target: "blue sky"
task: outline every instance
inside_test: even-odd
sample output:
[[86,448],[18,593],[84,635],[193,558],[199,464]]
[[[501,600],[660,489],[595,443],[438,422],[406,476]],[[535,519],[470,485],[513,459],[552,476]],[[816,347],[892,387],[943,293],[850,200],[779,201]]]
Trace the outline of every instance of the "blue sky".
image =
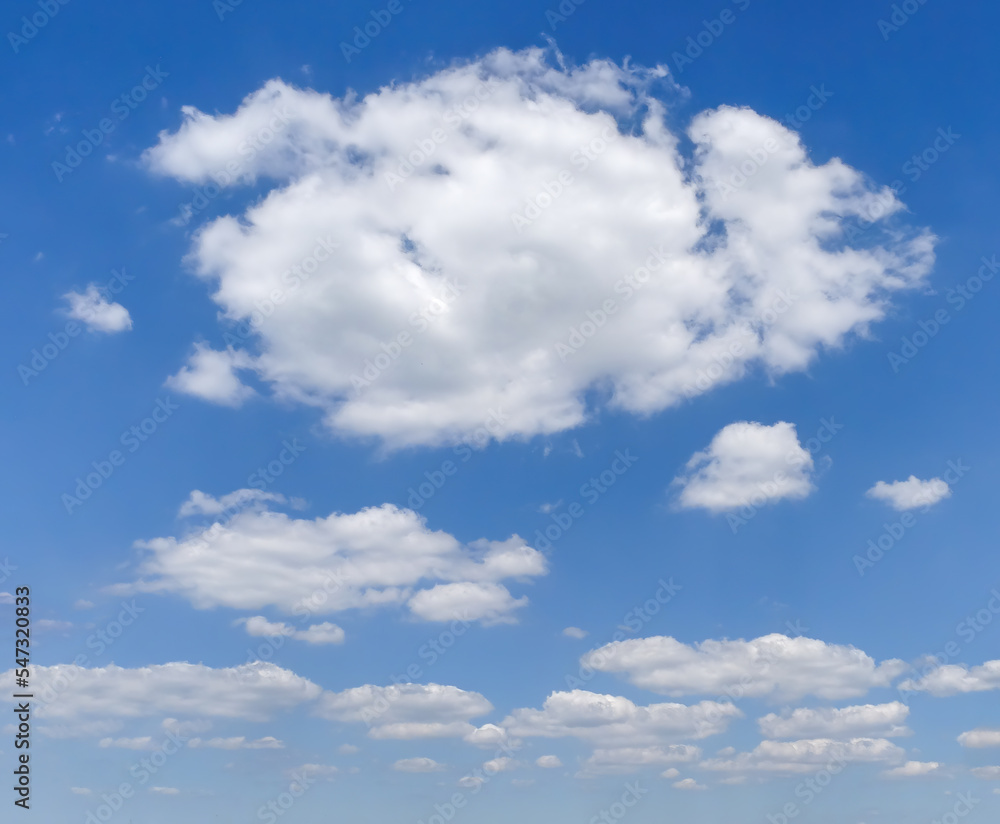
[[[15,4],[6,11],[0,264],[6,274],[5,527],[0,606],[13,633],[15,588],[32,590],[32,811],[39,821],[255,821],[593,821],[838,822],[990,820],[1000,806],[1000,726],[994,620],[1000,611],[990,479],[995,475],[997,205],[995,11],[942,4],[789,3],[583,4],[267,4]],[[5,769],[17,758],[9,725],[0,744]],[[13,691],[13,657],[0,668],[5,702]]]

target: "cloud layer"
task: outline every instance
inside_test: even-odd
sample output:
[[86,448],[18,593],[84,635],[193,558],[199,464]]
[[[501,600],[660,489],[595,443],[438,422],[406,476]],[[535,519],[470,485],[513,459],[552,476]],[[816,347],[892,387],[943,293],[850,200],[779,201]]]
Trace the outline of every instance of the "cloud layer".
[[[793,132],[751,110],[724,107],[698,114],[683,135],[667,127],[669,101],[678,93],[664,68],[621,67],[600,59],[571,70],[549,66],[543,50],[495,51],[482,59],[365,96],[336,98],[273,80],[246,98],[234,114],[210,115],[185,106],[183,123],[144,154],[150,170],[189,183],[223,188],[267,178],[273,188],[242,215],[216,218],[197,233],[190,258],[228,322],[225,351],[197,347],[189,364],[170,380],[174,387],[217,403],[237,405],[251,395],[235,373],[251,369],[280,397],[320,407],[329,426],[341,433],[381,438],[387,445],[436,444],[473,437],[493,411],[504,410],[504,429],[487,434],[501,439],[562,431],[586,420],[594,404],[648,415],[758,369],[773,375],[802,370],[824,349],[835,348],[883,317],[892,293],[918,285],[932,263],[934,238],[897,224],[901,203],[837,158],[816,166]],[[845,225],[876,218],[877,229],[861,247],[846,240]],[[691,156],[680,148],[685,137],[695,145]]]

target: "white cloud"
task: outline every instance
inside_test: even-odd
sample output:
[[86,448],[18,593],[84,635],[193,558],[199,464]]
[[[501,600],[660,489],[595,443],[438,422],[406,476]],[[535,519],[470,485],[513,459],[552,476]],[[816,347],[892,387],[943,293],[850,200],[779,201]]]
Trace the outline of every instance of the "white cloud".
[[661,773],[661,777],[669,779],[676,778],[681,773],[675,768],[669,768]]
[[[75,665],[36,666],[32,673],[32,687],[38,701],[37,716],[48,720],[103,719],[136,718],[161,714],[265,720],[277,711],[287,710],[317,698],[322,690],[317,685],[273,664],[259,662],[236,667],[215,669],[199,664],[175,662],[131,669],[110,664],[101,668],[86,668]],[[9,696],[13,691],[14,669],[0,674],[0,689]]]
[[940,478],[933,478],[929,480],[921,480],[912,475],[905,481],[897,481],[890,483],[879,481],[865,493],[868,497],[886,502],[897,511],[907,510],[923,506],[928,507],[951,496],[951,492],[948,484]]
[[152,738],[151,736],[142,736],[144,737],[122,738],[115,739],[108,737],[102,739],[98,742],[100,747],[105,748],[118,748],[138,750],[151,750],[156,748],[161,742]]
[[341,627],[329,622],[312,625],[303,630],[297,630],[289,624],[282,622],[271,622],[262,616],[254,616],[247,618],[239,619],[236,623],[244,626],[248,634],[254,637],[272,637],[281,636],[317,645],[322,644],[339,644],[344,642],[345,632]]
[[470,720],[491,711],[494,707],[483,695],[454,687],[435,684],[401,684],[386,687],[367,685],[348,689],[338,693],[323,693],[315,712],[326,719],[346,722],[365,722],[368,726],[368,736],[377,739],[398,739],[403,740],[440,737],[464,737],[476,731]]
[[587,637],[588,633],[584,630],[577,627],[571,627],[564,628],[562,632],[564,636],[579,640]]
[[990,780],[1000,780],[1000,766],[984,766],[982,767],[972,768],[971,773],[978,778]]
[[501,723],[511,736],[556,738],[572,737],[586,742],[596,748],[583,764],[580,776],[629,772],[644,766],[696,760],[702,753],[697,747],[677,742],[687,739],[699,739],[725,731],[733,719],[742,717],[742,712],[731,703],[704,701],[691,706],[669,703],[640,706],[621,696],[605,695],[579,690],[551,693],[541,709],[517,708]]
[[766,738],[809,738],[830,737],[837,738],[867,736],[872,737],[886,737],[905,736],[911,733],[904,723],[909,713],[909,706],[897,701],[885,704],[813,709],[799,708],[781,715],[770,714],[758,719],[758,727]]
[[716,695],[736,694],[745,696],[790,699],[810,694],[826,699],[835,700],[864,695],[870,688],[888,686],[905,668],[903,661],[891,660],[878,664],[868,655],[854,647],[830,644],[815,639],[772,634],[752,640],[708,640],[690,646],[666,635],[614,642],[583,656],[580,662],[601,671],[624,673],[630,682],[645,689],[674,697],[703,694]]
[[977,728],[970,731],[964,732],[958,736],[958,741],[963,747],[972,748],[985,748],[1000,747],[1000,729]]
[[514,599],[498,582],[508,578],[523,580],[547,573],[546,558],[515,535],[505,541],[478,540],[464,545],[447,533],[431,531],[418,513],[387,504],[351,514],[336,513],[309,521],[266,510],[244,510],[225,524],[217,524],[181,538],[165,537],[136,543],[145,551],[138,571],[144,580],[112,589],[118,593],[169,592],[185,596],[198,608],[225,606],[240,609],[259,609],[270,605],[286,613],[326,613],[361,607],[397,607],[407,603],[413,615],[430,620],[450,621],[456,618],[489,622],[513,620],[509,612],[524,605],[525,599]]
[[14,596],[8,592],[0,592],[0,604],[14,604],[15,600]]
[[206,515],[213,516],[221,514],[229,510],[239,510],[250,507],[257,507],[266,502],[286,503],[284,495],[257,489],[246,488],[237,490],[218,498],[198,490],[193,490],[186,501],[180,506],[179,517],[189,517],[195,515]]
[[338,747],[337,753],[344,755],[352,755],[358,753],[360,750],[360,748],[354,745],[348,744],[344,744]]
[[516,622],[513,611],[528,605],[527,596],[516,600],[502,584],[462,582],[449,584],[440,584],[430,589],[418,591],[409,601],[409,607],[415,616],[429,621],[480,620],[487,624]]
[[508,756],[502,756],[489,760],[483,763],[482,768],[488,775],[515,770],[520,766],[519,762]]
[[94,607],[94,603],[88,600],[84,599],[79,599],[74,602],[73,606],[75,609],[82,610],[90,609]]
[[700,784],[693,778],[686,778],[674,783],[673,786],[678,789],[687,790],[704,790],[708,788],[704,785]]
[[425,757],[416,757],[397,760],[393,765],[393,769],[398,771],[414,773],[424,773],[435,772],[443,770],[444,766],[431,758]]
[[83,294],[71,290],[62,297],[69,303],[69,316],[84,323],[89,331],[113,333],[132,329],[132,321],[127,309],[120,304],[108,301],[96,284],[89,284]]
[[1000,689],[1000,660],[992,660],[978,666],[969,667],[963,664],[950,664],[937,667],[918,679],[908,679],[899,685],[899,690],[925,691],[937,696],[947,696],[962,693],[988,691]]
[[716,758],[701,763],[702,768],[720,771],[735,772],[757,771],[783,773],[802,773],[813,772],[832,763],[872,763],[883,762],[894,763],[902,760],[905,751],[886,739],[853,738],[849,740],[813,739],[790,741],[762,741],[752,752],[736,754],[733,758]]
[[899,766],[882,772],[882,776],[888,778],[898,778],[921,777],[937,772],[941,766],[939,762],[929,762],[909,761],[904,764]]
[[716,434],[706,450],[695,454],[687,463],[685,473],[675,478],[673,483],[680,488],[678,504],[685,508],[703,508],[715,513],[736,509],[752,504],[756,506],[785,499],[802,499],[814,489],[810,479],[814,465],[810,453],[799,443],[794,425],[782,421],[771,426],[744,421],[727,425]]
[[284,743],[274,737],[268,736],[253,740],[248,740],[242,736],[237,737],[217,738],[208,739],[193,738],[188,741],[187,746],[193,748],[207,748],[229,750],[258,749],[280,749],[285,747]]
[[701,757],[701,750],[695,746],[684,744],[672,744],[660,746],[605,748],[598,748],[584,761],[577,777],[589,777],[600,775],[629,773],[642,768],[660,766],[665,764],[694,762]]
[[86,796],[92,794],[92,790],[88,788],[75,787],[71,787],[70,790],[73,794]]
[[559,757],[554,755],[545,755],[537,757],[535,764],[539,767],[548,769],[555,768],[559,768],[563,766],[563,764]]
[[152,793],[163,795],[175,795],[180,793],[179,788],[156,786],[152,786],[149,791]]
[[298,778],[299,776],[323,778],[328,781],[332,781],[335,776],[339,773],[339,768],[332,765],[328,765],[314,764],[310,763],[301,765],[286,772],[289,777]]
[[203,343],[197,343],[186,364],[175,374],[166,379],[165,385],[175,390],[218,404],[237,408],[256,393],[252,388],[244,384],[236,374],[237,370],[249,369],[253,364],[249,355],[241,350],[228,349],[224,351],[215,350]]
[[[328,425],[340,433],[379,437],[392,446],[451,442],[475,435],[492,408],[508,417],[499,439],[563,431],[588,419],[585,395],[598,389],[598,404],[647,415],[759,369],[774,375],[805,369],[815,358],[883,317],[892,293],[918,285],[932,264],[934,238],[897,225],[902,206],[887,188],[875,193],[860,174],[837,159],[816,167],[794,133],[746,108],[721,107],[696,116],[684,136],[667,128],[675,114],[650,93],[654,82],[676,95],[665,69],[621,68],[601,59],[568,71],[548,66],[540,49],[502,51],[411,83],[395,83],[365,97],[334,98],[273,80],[246,98],[235,114],[210,115],[185,106],[182,127],[161,137],[144,156],[151,170],[195,184],[215,178],[224,186],[267,177],[275,188],[240,215],[216,218],[196,234],[190,258],[228,323],[251,322],[255,353],[244,360],[279,397],[323,407]],[[213,390],[210,381],[188,380],[186,390],[223,403],[236,403],[244,393],[225,354],[216,367],[228,377],[228,391]],[[770,147],[760,172],[729,193],[720,184],[760,146]],[[856,216],[886,214],[869,243],[853,248],[843,230]],[[274,138],[261,150],[243,158],[238,147],[270,124]],[[693,158],[684,157],[678,147],[686,136],[694,143]],[[335,245],[326,238],[332,225],[346,241]],[[240,165],[240,178],[222,171],[233,159]]]
[[39,632],[47,631],[60,632],[66,632],[74,626],[72,622],[50,619],[40,619],[34,622]]

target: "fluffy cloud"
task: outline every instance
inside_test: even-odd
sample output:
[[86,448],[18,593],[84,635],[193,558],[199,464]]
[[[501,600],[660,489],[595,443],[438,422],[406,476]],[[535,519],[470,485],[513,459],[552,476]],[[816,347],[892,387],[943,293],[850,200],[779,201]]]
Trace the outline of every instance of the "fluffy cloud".
[[427,621],[452,621],[459,617],[465,620],[481,620],[485,623],[514,623],[516,620],[512,613],[517,609],[528,605],[527,596],[516,600],[504,586],[494,583],[483,583],[464,582],[449,584],[442,584],[415,594],[409,601],[409,606],[414,615]]
[[948,484],[940,478],[933,478],[929,480],[921,480],[912,475],[905,481],[897,481],[890,483],[879,481],[865,493],[868,497],[886,502],[895,510],[902,511],[924,506],[930,506],[950,496],[951,492]]
[[[74,665],[36,666],[32,672],[32,689],[40,701],[37,711],[38,717],[54,721],[92,718],[118,719],[171,714],[204,717],[222,717],[265,720],[278,711],[288,710],[317,698],[321,692],[320,686],[275,665],[261,662],[230,668],[215,669],[199,664],[176,662],[132,669],[111,665],[101,668],[86,668]],[[9,696],[14,690],[14,669],[0,675],[0,688]]]
[[717,433],[706,450],[695,454],[687,463],[685,473],[675,478],[674,485],[679,487],[678,504],[686,508],[704,508],[714,513],[740,508],[750,504],[773,503],[785,498],[799,499],[807,496],[813,489],[810,479],[814,465],[810,453],[799,443],[794,425],[782,421],[770,426],[754,422],[737,422],[727,426]]
[[271,622],[262,616],[255,616],[241,619],[236,623],[243,624],[248,634],[255,637],[270,637],[281,636],[314,644],[338,644],[343,643],[345,636],[344,630],[340,627],[329,622],[309,626],[303,630],[296,630],[291,626],[283,622]]
[[69,303],[68,315],[84,323],[89,331],[113,333],[132,329],[132,321],[128,310],[123,306],[115,302],[110,302],[95,284],[89,284],[83,294],[73,291],[66,293],[63,297]]
[[393,765],[393,769],[404,772],[417,773],[426,773],[439,771],[445,768],[443,765],[428,757],[413,757],[415,758],[401,759],[396,761]]
[[[542,50],[501,51],[412,83],[396,83],[367,96],[338,99],[273,80],[246,98],[234,114],[210,115],[185,106],[183,123],[145,153],[150,169],[192,184],[213,180],[223,188],[268,177],[274,188],[240,216],[219,217],[197,232],[190,258],[227,322],[249,330],[254,351],[212,352],[174,377],[176,387],[233,406],[247,395],[233,370],[250,367],[279,397],[321,407],[334,431],[380,438],[392,445],[449,443],[474,435],[493,409],[508,416],[499,439],[562,431],[588,419],[587,392],[598,390],[598,404],[646,415],[758,369],[774,375],[805,369],[817,356],[883,317],[891,294],[918,284],[932,264],[934,238],[898,224],[901,205],[887,187],[877,192],[839,158],[815,166],[794,132],[748,109],[722,107],[695,116],[685,135],[669,131],[667,105],[652,94],[656,84],[677,95],[665,69],[622,68],[602,59],[571,70],[549,66]],[[845,230],[860,217],[882,215],[871,241],[855,246]],[[727,184],[750,152],[766,158],[740,187]],[[685,136],[695,144],[691,158],[680,150]],[[326,237],[333,225],[344,242]]]
[[810,694],[826,699],[835,700],[864,695],[870,688],[886,686],[906,668],[902,661],[890,660],[878,664],[862,651],[850,646],[828,644],[814,639],[771,634],[752,640],[709,640],[693,645],[684,644],[671,637],[661,636],[613,642],[582,657],[583,664],[605,672],[622,672],[634,685],[659,693],[676,697],[701,694],[764,697],[791,699]]
[[546,558],[515,535],[506,541],[475,540],[466,546],[447,533],[428,529],[424,519],[415,512],[387,504],[351,514],[336,513],[313,520],[297,519],[261,508],[242,511],[225,524],[218,523],[182,538],[166,537],[137,543],[146,553],[139,569],[141,581],[115,589],[119,592],[172,592],[186,597],[198,608],[221,606],[254,610],[269,606],[288,613],[311,614],[365,607],[395,607],[406,603],[415,616],[429,620],[480,619],[486,622],[513,621],[512,611],[524,605],[525,599],[514,599],[499,581],[510,578],[522,580],[547,573]]
[[813,739],[790,741],[763,741],[751,752],[737,754],[730,758],[718,758],[702,762],[701,766],[707,769],[722,771],[755,771],[785,773],[808,773],[835,762],[847,763],[896,762],[902,759],[905,751],[885,739],[853,738],[849,740]]
[[698,783],[694,778],[685,778],[674,783],[673,786],[678,789],[687,790],[707,790],[706,786]]
[[973,730],[965,732],[958,736],[958,741],[963,747],[972,748],[985,748],[1000,747],[1000,729],[977,728]]
[[981,665],[972,667],[962,664],[942,665],[932,670],[919,679],[909,679],[898,685],[901,690],[930,692],[934,696],[947,696],[962,693],[988,691],[1000,689],[1000,660],[991,660]]
[[327,719],[346,722],[365,722],[368,726],[368,736],[377,739],[411,739],[467,736],[475,732],[475,726],[469,723],[471,719],[489,713],[494,708],[483,695],[454,687],[435,684],[400,684],[386,687],[366,685],[335,693],[324,693],[316,709],[317,714]]
[[166,386],[180,392],[197,396],[214,403],[237,408],[256,393],[252,388],[245,385],[236,374],[237,370],[252,368],[253,362],[248,353],[231,349],[219,351],[200,343],[195,345],[186,365],[166,380]]
[[552,755],[544,755],[538,757],[535,762],[538,767],[547,769],[558,768],[564,766],[558,756]]
[[909,707],[899,701],[886,704],[814,709],[800,708],[778,715],[773,713],[758,719],[758,727],[766,738],[808,738],[831,737],[838,738],[862,736],[884,737],[905,736],[911,733],[904,723],[909,713]]
[[937,772],[941,766],[939,762],[929,762],[909,761],[904,764],[882,772],[882,776],[888,778],[898,778],[921,777]]
[[604,695],[581,690],[551,693],[541,709],[523,708],[514,710],[501,724],[510,735],[519,737],[576,738],[595,746],[593,753],[583,764],[581,776],[629,772],[644,766],[697,760],[702,753],[697,747],[676,742],[686,739],[699,739],[725,731],[732,720],[743,715],[732,703],[704,701],[692,706],[670,703],[640,706],[621,696]]

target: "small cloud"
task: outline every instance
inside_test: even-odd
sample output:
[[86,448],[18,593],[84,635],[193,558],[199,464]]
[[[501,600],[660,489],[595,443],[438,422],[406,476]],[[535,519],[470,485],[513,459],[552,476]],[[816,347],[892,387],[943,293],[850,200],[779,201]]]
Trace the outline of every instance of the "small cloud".
[[978,778],[990,780],[1000,780],[1000,766],[984,766],[980,767],[972,768],[971,773]]
[[286,771],[286,775],[293,778],[304,776],[321,778],[331,782],[340,771],[337,767],[332,765],[312,764],[304,764],[300,766]]
[[72,622],[47,619],[41,619],[34,622],[36,629],[40,631],[60,632],[64,632],[70,629],[74,626]]
[[433,759],[425,757],[417,757],[398,760],[393,764],[393,769],[401,772],[418,773],[427,773],[440,771],[444,769],[444,765],[437,762]]
[[963,747],[970,748],[983,748],[1000,747],[1000,729],[978,728],[970,731],[964,732],[958,736],[957,740]]
[[352,755],[358,753],[360,750],[360,748],[354,745],[348,744],[344,744],[338,747],[337,753],[344,755]]
[[88,600],[84,599],[79,599],[74,602],[73,606],[75,609],[82,610],[90,609],[94,607],[94,603]]
[[661,773],[661,777],[668,779],[672,779],[677,777],[680,774],[678,769],[674,768],[669,768]]
[[549,514],[557,509],[562,503],[561,499],[553,503],[543,503],[538,507],[538,511],[543,514]]
[[150,788],[151,793],[162,795],[176,795],[180,793],[179,788],[155,786]]
[[696,790],[698,791],[708,789],[705,785],[700,784],[692,778],[686,778],[674,783],[673,786],[678,789],[687,790]]
[[950,496],[951,492],[947,483],[938,477],[922,481],[912,474],[906,481],[895,481],[891,483],[880,481],[865,493],[868,497],[888,503],[893,509],[900,511],[912,509],[923,506],[928,507]]
[[78,787],[71,787],[70,789],[71,793],[78,795],[88,796],[92,794],[92,790],[88,788]]
[[312,625],[303,630],[296,630],[289,624],[282,622],[270,622],[263,616],[253,616],[246,618],[239,619],[233,623],[244,626],[248,634],[254,637],[285,637],[316,645],[325,644],[338,644],[343,643],[345,636],[344,629],[330,622]]
[[571,446],[574,455],[579,458],[583,458],[584,454],[579,444],[577,439],[573,438]]
[[208,402],[231,407],[239,407],[248,399],[256,394],[253,388],[245,385],[236,374],[237,370],[253,369],[253,361],[247,353],[231,349],[215,350],[206,344],[198,343],[186,364],[175,374],[167,378],[165,385],[179,392],[197,397]]
[[538,767],[549,769],[562,767],[564,765],[558,757],[559,756],[551,755],[542,755],[535,762]]
[[535,783],[535,779],[530,779],[521,778],[517,779],[511,779],[511,786],[522,787],[530,786]]
[[882,772],[882,777],[892,778],[921,777],[936,772],[940,767],[939,762],[929,762],[909,761],[902,765]]
[[15,604],[15,597],[11,593],[7,592],[0,592],[0,604]]
[[701,508],[715,514],[751,506],[758,507],[785,499],[803,499],[813,491],[812,477],[815,465],[811,454],[799,442],[795,426],[787,422],[779,422],[771,426],[749,421],[740,421],[726,426],[717,433],[705,450],[694,454],[685,466],[685,471],[673,480],[672,485],[680,489],[676,504],[683,509]]
[[562,632],[564,636],[579,640],[587,637],[588,633],[583,629],[573,626],[565,628]]
[[66,293],[63,297],[69,304],[69,316],[84,323],[91,332],[114,333],[132,329],[132,320],[127,309],[117,302],[109,302],[96,284],[90,283],[83,294],[73,291]]

